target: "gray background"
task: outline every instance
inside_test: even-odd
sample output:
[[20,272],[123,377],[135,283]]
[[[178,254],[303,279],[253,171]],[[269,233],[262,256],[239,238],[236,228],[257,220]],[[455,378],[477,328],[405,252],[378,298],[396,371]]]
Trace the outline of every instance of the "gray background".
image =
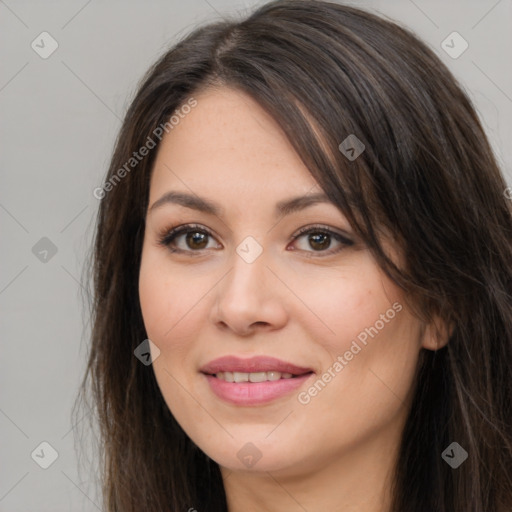
[[[102,183],[120,121],[145,70],[169,45],[196,25],[237,11],[241,13],[263,2],[226,0],[148,1],[53,0],[47,2],[0,0],[1,69],[0,73],[1,169],[0,214],[2,229],[0,288],[2,347],[0,362],[0,512],[37,511],[102,510],[93,474],[79,471],[74,442],[80,438],[80,429],[72,424],[71,409],[85,365],[88,318],[82,302],[82,273],[84,258],[90,246],[98,201],[91,192]],[[512,0],[434,1],[421,0],[367,1],[350,3],[377,11],[410,27],[436,51],[460,80],[475,103],[510,185],[512,181],[512,90],[511,49]],[[451,32],[458,31],[470,45],[461,56],[453,60],[440,46]],[[30,45],[44,31],[50,33],[60,46],[47,60],[40,57]],[[45,440],[58,452],[58,457],[48,469],[41,469],[30,454]],[[45,254],[43,237],[49,238],[58,252]],[[49,449],[38,449],[39,460],[50,456]]]

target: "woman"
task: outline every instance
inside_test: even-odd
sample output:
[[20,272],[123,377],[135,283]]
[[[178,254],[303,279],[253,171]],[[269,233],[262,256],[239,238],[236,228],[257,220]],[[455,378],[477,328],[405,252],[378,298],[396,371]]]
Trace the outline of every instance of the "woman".
[[197,29],[168,52],[148,71],[124,120],[101,197],[93,259],[95,296],[91,353],[82,392],[92,389],[101,429],[105,507],[108,511],[342,510],[391,512],[512,511],[512,298],[512,214],[505,183],[472,105],[450,72],[428,48],[407,30],[361,10],[328,2],[287,0],[265,4],[244,21],[216,23]]

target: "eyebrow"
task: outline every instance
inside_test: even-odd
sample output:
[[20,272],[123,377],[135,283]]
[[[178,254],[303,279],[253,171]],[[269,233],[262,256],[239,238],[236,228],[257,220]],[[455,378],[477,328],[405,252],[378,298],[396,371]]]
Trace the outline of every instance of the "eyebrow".
[[[196,195],[183,192],[169,191],[153,203],[149,210],[151,212],[168,204],[177,204],[184,207],[200,211],[209,214],[222,217],[224,209],[216,203]],[[326,203],[333,204],[326,194],[322,193],[317,193],[292,198],[280,201],[276,205],[274,214],[276,217],[281,216],[285,216],[290,214],[320,203]]]

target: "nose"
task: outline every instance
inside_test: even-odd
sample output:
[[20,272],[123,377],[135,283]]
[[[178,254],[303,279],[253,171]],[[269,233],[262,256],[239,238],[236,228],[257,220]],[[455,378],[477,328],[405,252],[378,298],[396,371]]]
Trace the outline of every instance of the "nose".
[[216,288],[216,299],[212,311],[212,321],[220,328],[224,330],[231,330],[239,336],[248,336],[255,332],[269,331],[281,328],[287,323],[288,315],[285,300],[286,287],[275,276],[275,271],[270,270],[266,256],[264,251],[256,260],[249,263],[235,252],[232,259],[232,267]]

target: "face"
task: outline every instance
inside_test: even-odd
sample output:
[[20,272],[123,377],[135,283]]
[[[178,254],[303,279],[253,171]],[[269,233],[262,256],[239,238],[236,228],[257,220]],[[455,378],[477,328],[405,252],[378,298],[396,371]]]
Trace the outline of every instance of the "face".
[[[197,105],[163,138],[152,173],[139,282],[140,302],[148,338],[155,344],[153,369],[164,399],[175,418],[194,443],[223,468],[284,474],[324,467],[336,458],[368,448],[384,453],[392,440],[398,439],[406,413],[419,351],[425,345],[419,321],[409,313],[400,290],[385,276],[338,208],[328,201],[306,201],[322,192],[274,120],[248,96],[227,87],[196,94]],[[198,198],[213,205],[217,210],[198,209]],[[292,199],[305,196],[305,200],[283,207]]]

